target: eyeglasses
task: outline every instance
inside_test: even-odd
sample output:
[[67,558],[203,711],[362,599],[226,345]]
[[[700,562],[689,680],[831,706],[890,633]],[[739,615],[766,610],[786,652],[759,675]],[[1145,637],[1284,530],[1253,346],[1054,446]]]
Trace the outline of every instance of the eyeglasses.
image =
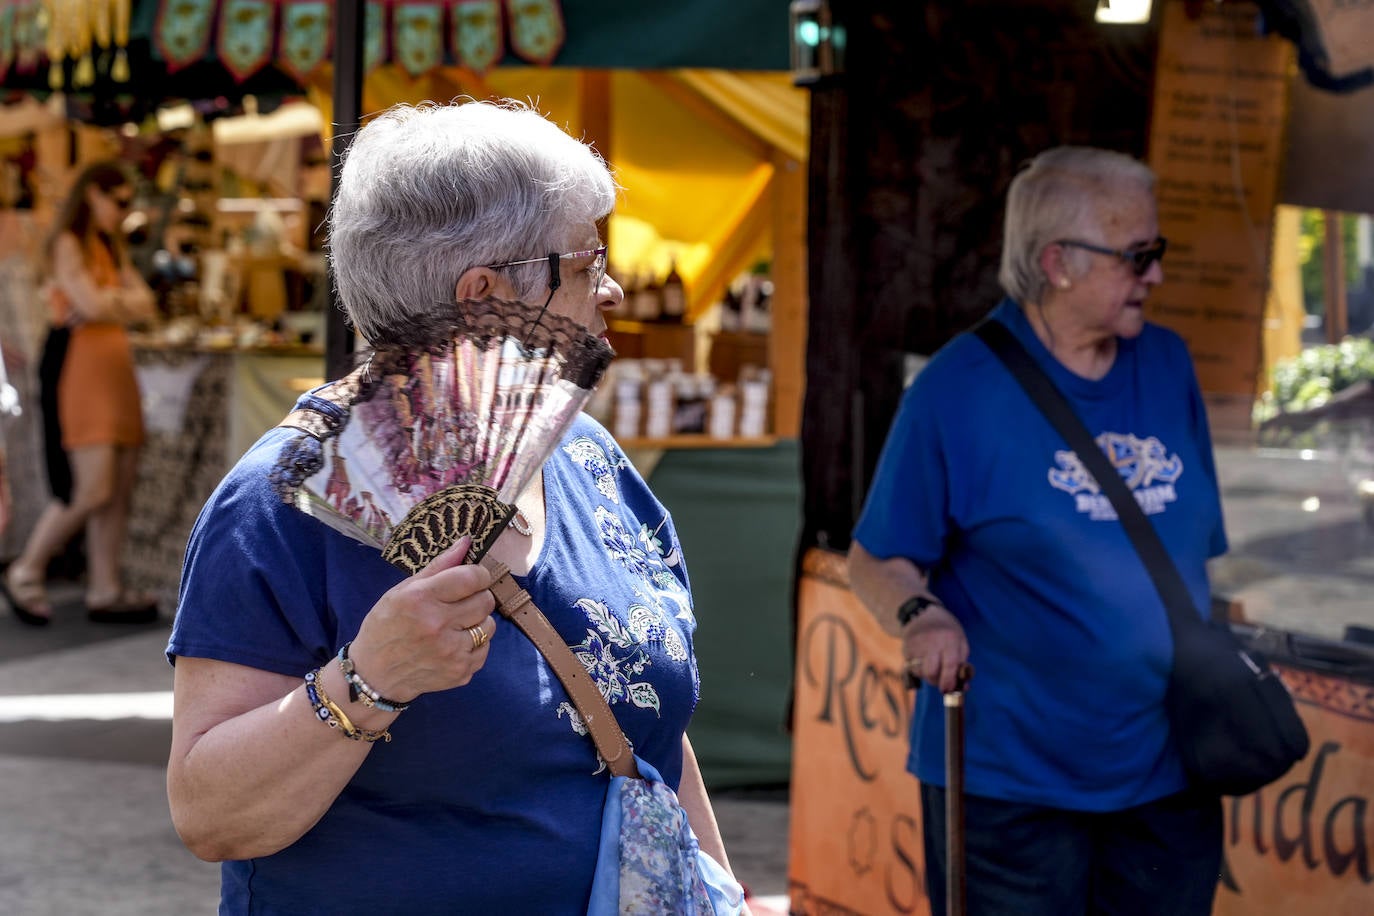
[[548,308],[556,291],[561,285],[561,276],[558,262],[563,259],[575,259],[594,256],[591,291],[599,290],[606,273],[608,245],[594,249],[560,254],[553,252],[542,258],[523,259],[489,266],[491,270],[520,265],[547,261],[549,273],[548,284],[549,293],[534,324],[539,324]]
[[603,245],[599,248],[559,254],[552,252],[543,257],[518,260],[488,266],[492,269],[496,269],[546,261],[549,266],[549,290],[556,290],[561,284],[558,262],[564,259],[571,260],[594,256],[592,290],[599,289],[606,273],[608,261],[608,246]]
[[1096,253],[1115,257],[1130,265],[1136,277],[1143,277],[1154,263],[1163,259],[1167,248],[1167,240],[1161,236],[1148,243],[1124,249],[1114,249],[1075,240],[1060,239],[1054,243],[1058,245],[1077,248]]

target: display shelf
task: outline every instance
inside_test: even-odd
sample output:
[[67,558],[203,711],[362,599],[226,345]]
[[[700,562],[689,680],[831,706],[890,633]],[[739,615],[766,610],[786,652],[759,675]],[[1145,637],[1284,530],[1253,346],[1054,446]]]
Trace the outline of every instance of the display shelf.
[[777,444],[778,438],[774,436],[715,438],[702,434],[679,434],[666,437],[636,437],[617,440],[624,449],[699,449],[724,448],[767,448]]
[[678,359],[685,370],[690,372],[696,370],[696,329],[691,325],[647,322],[624,319],[614,319],[609,322],[607,335],[618,356],[625,358]]

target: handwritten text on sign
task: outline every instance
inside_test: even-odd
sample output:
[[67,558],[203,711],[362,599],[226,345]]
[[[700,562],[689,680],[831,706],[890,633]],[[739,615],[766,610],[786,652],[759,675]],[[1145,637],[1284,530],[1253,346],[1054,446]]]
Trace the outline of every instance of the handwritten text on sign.
[[[799,592],[789,879],[794,914],[867,914],[927,913],[917,782],[905,769],[912,696],[901,684],[899,643],[883,632],[847,586],[841,555],[813,550],[806,557]],[[1318,913],[1328,916],[1366,916],[1374,911],[1374,686],[1279,665],[1278,669],[1294,694],[1312,739],[1312,753],[1281,780],[1249,797],[1225,800],[1224,868],[1214,911],[1220,916],[1258,916]]]

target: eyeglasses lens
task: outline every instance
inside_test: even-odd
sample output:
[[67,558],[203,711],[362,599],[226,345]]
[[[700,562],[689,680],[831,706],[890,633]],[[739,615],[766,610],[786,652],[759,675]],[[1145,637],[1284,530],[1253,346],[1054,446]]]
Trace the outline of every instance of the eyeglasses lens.
[[594,262],[593,285],[593,290],[599,290],[606,276],[608,261],[607,247],[599,248]]
[[1134,272],[1138,277],[1143,277],[1156,261],[1162,261],[1167,245],[1167,240],[1160,238],[1147,247],[1131,252],[1131,259]]

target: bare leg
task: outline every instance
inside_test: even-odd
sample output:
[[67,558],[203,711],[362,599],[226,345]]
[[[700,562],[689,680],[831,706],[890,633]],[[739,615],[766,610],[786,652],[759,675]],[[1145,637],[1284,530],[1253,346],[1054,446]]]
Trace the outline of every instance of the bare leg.
[[121,555],[126,536],[133,491],[137,480],[138,448],[118,447],[115,453],[114,486],[110,499],[91,514],[87,524],[88,570],[86,601],[89,606],[108,606],[116,604],[122,599]]
[[40,590],[48,563],[86,523],[92,514],[111,500],[115,484],[115,447],[102,445],[79,448],[68,452],[73,474],[73,495],[69,505],[54,500],[45,508],[19,557],[11,563],[5,574],[8,587],[35,613],[42,615],[50,614],[51,606]]

